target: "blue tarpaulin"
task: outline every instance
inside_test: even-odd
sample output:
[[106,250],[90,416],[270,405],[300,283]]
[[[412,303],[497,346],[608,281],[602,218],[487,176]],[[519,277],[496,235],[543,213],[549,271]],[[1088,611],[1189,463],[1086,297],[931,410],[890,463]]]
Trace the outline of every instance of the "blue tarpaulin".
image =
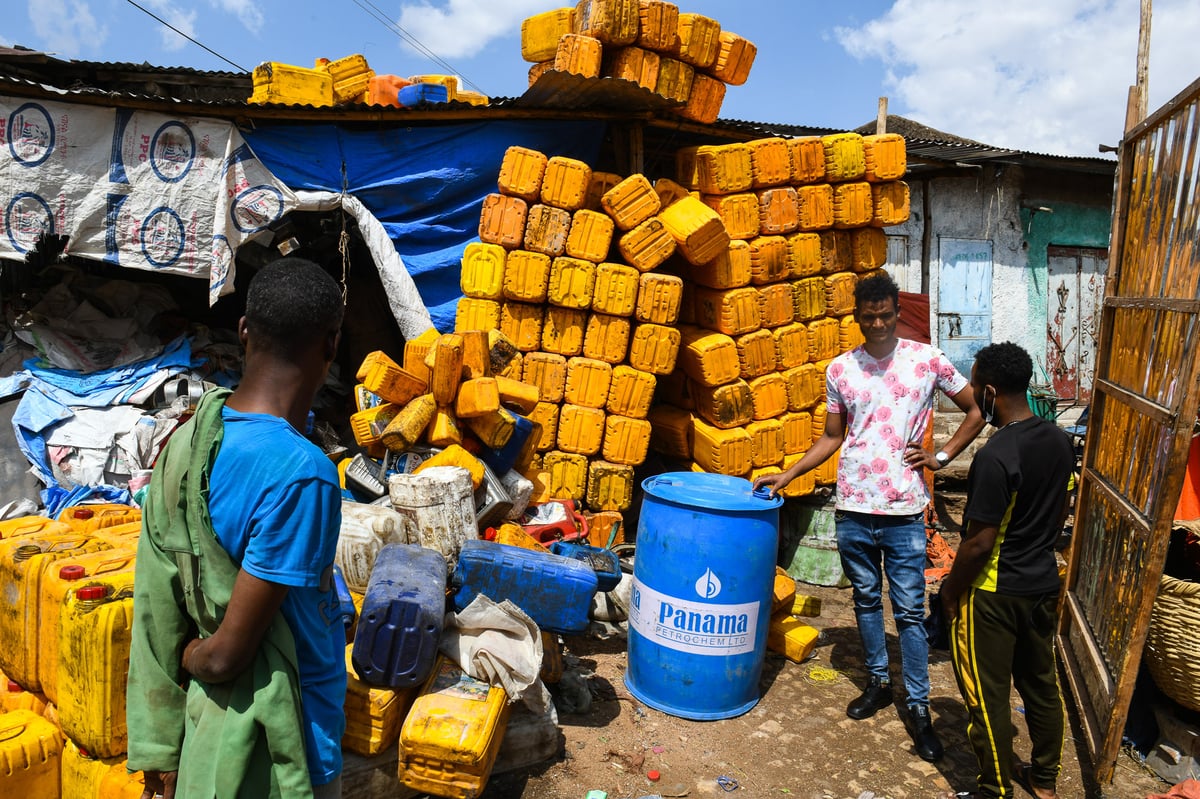
[[484,196],[497,191],[497,179],[503,156],[508,146],[519,145],[553,156],[565,156],[595,164],[606,128],[601,121],[495,121],[420,127],[393,125],[370,130],[329,125],[293,125],[261,126],[241,132],[259,159],[289,188],[353,193],[380,221],[414,280],[438,330],[453,330],[456,304],[461,295],[459,281],[461,256],[468,243],[478,240],[478,224]]

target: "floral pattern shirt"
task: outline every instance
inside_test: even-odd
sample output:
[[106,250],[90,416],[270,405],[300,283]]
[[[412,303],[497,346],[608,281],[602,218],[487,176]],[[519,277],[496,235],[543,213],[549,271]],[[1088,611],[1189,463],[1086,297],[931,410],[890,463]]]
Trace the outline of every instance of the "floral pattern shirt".
[[969,383],[939,349],[922,343],[899,338],[893,352],[880,360],[871,356],[862,345],[833,359],[826,372],[827,413],[845,413],[846,431],[839,458],[836,506],[838,510],[885,515],[909,515],[923,512],[929,499],[922,468],[913,469],[904,464],[903,453],[909,441],[921,442],[930,419],[936,388],[953,397]]

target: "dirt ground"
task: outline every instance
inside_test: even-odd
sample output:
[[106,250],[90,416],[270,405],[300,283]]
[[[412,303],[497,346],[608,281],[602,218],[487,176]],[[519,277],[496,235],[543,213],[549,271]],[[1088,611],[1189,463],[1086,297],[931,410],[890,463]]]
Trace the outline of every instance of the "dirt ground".
[[[798,664],[768,652],[760,685],[762,699],[751,711],[735,719],[693,723],[644,707],[625,689],[626,642],[624,637],[578,637],[566,639],[567,666],[586,678],[593,702],[586,714],[559,714],[565,744],[560,757],[523,771],[493,775],[484,794],[484,799],[583,799],[591,789],[604,791],[610,799],[667,796],[716,797],[796,797],[800,799],[905,799],[937,796],[941,791],[973,789],[977,766],[965,736],[966,720],[947,653],[935,652],[931,658],[932,708],[935,725],[946,748],[946,758],[934,765],[917,758],[903,721],[901,702],[867,720],[855,721],[845,716],[845,707],[860,692],[865,676],[849,590],[798,584],[798,593],[821,597],[821,616],[805,620],[823,632],[812,658]],[[1087,750],[1081,740],[1072,698],[1067,694],[1069,725],[1058,792],[1062,798],[1095,797],[1138,799],[1169,787],[1127,754],[1120,755],[1113,783],[1099,786],[1087,775]],[[950,544],[957,545],[958,498],[945,496],[940,506]],[[1029,747],[1018,696],[1012,696],[1017,752],[1027,759]],[[889,612],[888,632],[894,682],[900,683],[898,645]],[[722,776],[734,779],[739,787],[728,792],[716,782]],[[657,783],[646,778],[651,769],[662,773]]]

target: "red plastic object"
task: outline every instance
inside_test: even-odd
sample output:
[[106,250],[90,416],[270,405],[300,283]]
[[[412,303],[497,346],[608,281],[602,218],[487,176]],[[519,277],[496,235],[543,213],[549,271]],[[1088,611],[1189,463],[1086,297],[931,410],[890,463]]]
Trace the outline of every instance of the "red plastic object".
[[59,577],[65,580],[77,580],[86,577],[86,570],[82,566],[75,564],[63,566],[60,570]]
[[549,523],[525,523],[521,525],[529,535],[543,545],[556,541],[586,541],[588,537],[588,523],[586,519],[578,510],[573,500],[565,500],[555,499],[542,504],[558,504],[563,506],[563,518]]
[[661,775],[658,770],[651,770],[647,772],[647,777],[651,782],[656,782],[660,779]]
[[73,518],[85,520],[90,519],[94,516],[94,511],[87,508],[75,508],[72,512]]
[[85,586],[77,590],[75,595],[77,600],[95,600],[105,598],[109,592],[109,586],[105,585],[93,585],[89,586]]

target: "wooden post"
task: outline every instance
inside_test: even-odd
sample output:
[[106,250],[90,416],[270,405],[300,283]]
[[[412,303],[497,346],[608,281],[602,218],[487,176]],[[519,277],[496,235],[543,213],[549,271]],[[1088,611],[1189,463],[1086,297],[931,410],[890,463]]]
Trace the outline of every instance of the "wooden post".
[[[876,134],[882,135],[886,133],[887,121],[888,99],[886,96],[878,98],[878,108],[877,115]],[[1144,0],[1145,3],[1151,0]]]
[[1140,7],[1140,17],[1136,75],[1136,85],[1138,93],[1137,114],[1134,124],[1140,123],[1148,114],[1148,68],[1151,30],[1152,0],[1141,0]]

